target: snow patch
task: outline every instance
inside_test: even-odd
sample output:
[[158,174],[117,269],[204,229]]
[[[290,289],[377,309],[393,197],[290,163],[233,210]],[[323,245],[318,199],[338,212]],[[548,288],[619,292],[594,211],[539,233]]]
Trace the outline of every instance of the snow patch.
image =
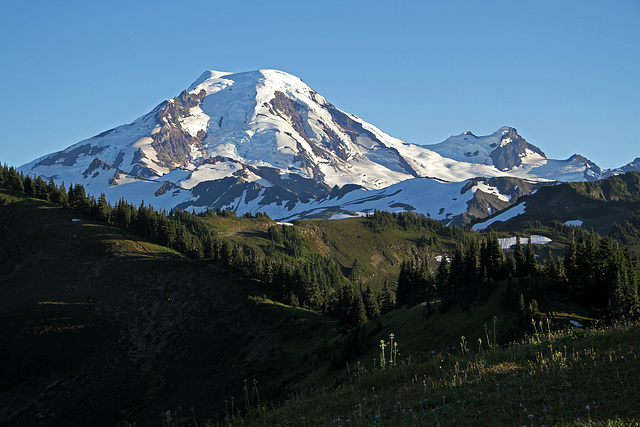
[[493,218],[487,221],[478,223],[473,226],[473,230],[477,231],[485,229],[491,225],[496,222],[506,222],[506,221],[524,213],[526,208],[526,202],[522,203],[512,207]]
[[[517,243],[517,237],[511,237],[507,238],[502,238],[498,239],[501,249],[509,249]],[[547,244],[553,240],[545,236],[537,235],[532,235],[531,240],[532,244]],[[520,241],[522,245],[528,245],[528,238],[526,239],[521,238]]]
[[362,217],[366,216],[366,213],[360,212],[355,212],[352,214],[340,213],[332,215],[329,219],[333,220],[346,219],[351,218]]
[[583,221],[581,220],[571,220],[565,222],[564,225],[573,226],[581,226],[583,225]]
[[503,147],[511,143],[512,142],[512,138],[504,138],[500,144],[500,147]]
[[196,137],[199,131],[206,131],[208,123],[210,119],[208,115],[204,113],[200,106],[195,106],[190,109],[191,115],[183,118],[181,118],[181,127],[191,135],[191,136]]
[[581,328],[584,326],[578,322],[574,320],[570,320],[569,322],[574,326],[579,327],[577,328]]

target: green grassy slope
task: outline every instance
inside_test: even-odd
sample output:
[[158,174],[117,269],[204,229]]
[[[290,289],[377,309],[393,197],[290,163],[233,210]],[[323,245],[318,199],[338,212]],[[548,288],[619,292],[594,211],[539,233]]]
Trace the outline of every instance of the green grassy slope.
[[238,389],[244,370],[262,355],[254,349],[274,347],[264,334],[271,324],[253,322],[247,298],[254,285],[207,264],[192,261],[171,250],[145,241],[114,228],[90,220],[72,211],[2,190],[0,196],[0,340],[0,423],[31,425],[41,423],[49,425],[111,425],[128,420],[156,425],[161,410],[189,405],[201,408],[201,413],[213,417],[224,405],[224,399]]
[[539,221],[549,227],[553,221],[563,222],[574,220],[581,220],[585,228],[594,230],[602,234],[609,233],[614,223],[622,224],[629,215],[640,210],[640,173],[633,172],[594,182],[576,182],[544,187],[533,195],[522,198],[526,203],[526,213],[519,215],[504,223],[497,222],[491,227],[497,230],[512,231],[521,229],[527,222],[532,223]]
[[[400,357],[396,365],[361,373],[354,366],[351,380],[341,387],[300,397],[273,409],[255,408],[243,418],[227,418],[225,425],[386,425],[390,426],[407,425],[601,425],[618,426],[637,425],[640,421],[640,385],[636,380],[640,372],[637,349],[640,344],[640,325],[632,324],[606,329],[540,333],[508,347],[478,350],[470,345],[447,351],[437,351],[427,357],[408,359],[406,354]],[[398,338],[400,348],[405,344]]]
[[[388,424],[412,421],[394,415],[397,409],[421,409],[425,414],[420,423],[442,423],[441,414],[452,418],[454,424],[474,423],[472,419],[454,417],[462,408],[428,405],[450,380],[452,369],[467,369],[466,377],[483,374],[469,363],[498,363],[498,371],[522,355],[504,355],[505,359],[484,359],[466,354],[459,360],[449,356],[460,350],[462,335],[469,350],[486,349],[489,342],[504,344],[523,328],[516,307],[504,308],[505,282],[494,285],[498,291],[444,312],[437,303],[393,310],[359,328],[347,330],[336,319],[269,299],[279,294],[268,286],[219,267],[215,262],[190,260],[181,254],[57,206],[0,189],[0,342],[7,343],[0,351],[0,423],[68,425],[160,424],[160,412],[183,408],[179,424],[188,425],[192,406],[200,419],[222,419],[225,413],[257,407],[258,389],[262,403],[294,399],[304,407],[319,406],[306,418],[321,424],[368,407],[369,415],[360,418],[361,426],[374,424],[378,409]],[[376,230],[365,217],[335,221],[309,220],[296,222],[295,229],[305,239],[304,256],[314,253],[333,259],[346,276],[355,276],[356,287],[370,285],[379,290],[385,281],[394,286],[402,260],[417,256],[429,258],[432,271],[436,268],[435,256],[452,252],[457,242],[470,238],[467,231],[391,224]],[[220,237],[261,254],[279,254],[283,249],[269,241],[267,231],[275,223],[267,219],[213,216],[204,218]],[[566,325],[569,319],[589,320],[594,313],[566,295],[559,282],[547,281],[538,287],[549,290],[546,303],[539,295],[540,307],[554,311],[554,328]],[[380,340],[388,341],[391,333],[399,346],[399,359],[407,366],[380,373]],[[292,406],[263,416],[258,422],[298,424],[307,409]],[[564,231],[544,225],[525,229],[525,234],[544,234],[554,239],[550,246],[557,257],[569,242]],[[412,399],[425,375],[436,378],[426,396],[407,406],[398,404]],[[458,397],[455,379],[444,395],[446,400],[475,401],[476,397]],[[488,399],[478,411],[485,411],[501,402]],[[437,356],[448,368],[431,372]],[[533,352],[517,363],[527,366]],[[368,381],[371,393],[357,389]],[[309,392],[319,399],[304,403]],[[546,251],[542,245],[535,250],[544,258]],[[494,424],[489,418],[481,418],[480,424]],[[474,391],[488,393],[486,384]],[[330,404],[324,398],[344,401]],[[491,358],[502,353],[494,348]]]

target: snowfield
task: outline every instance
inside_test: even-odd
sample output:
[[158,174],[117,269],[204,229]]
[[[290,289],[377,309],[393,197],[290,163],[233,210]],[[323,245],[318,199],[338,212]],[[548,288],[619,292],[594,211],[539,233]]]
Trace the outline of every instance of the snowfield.
[[[461,189],[473,178],[514,177],[534,182],[579,181],[601,178],[605,172],[579,155],[563,161],[547,159],[534,146],[502,158],[517,159],[515,166],[499,169],[493,163],[492,153],[498,148],[508,151],[524,141],[512,127],[502,127],[490,135],[479,136],[466,132],[434,145],[410,144],[386,134],[375,126],[338,109],[297,77],[281,71],[266,69],[241,73],[206,71],[180,96],[163,102],[150,112],[134,121],[79,142],[60,152],[41,157],[19,168],[21,172],[53,179],[59,185],[82,184],[88,193],[96,197],[103,193],[112,204],[123,198],[132,203],[148,203],[159,209],[184,208],[203,212],[207,207],[232,209],[238,212],[265,212],[277,219],[293,219],[328,212],[335,218],[365,214],[374,210],[417,212],[448,223],[468,212],[471,201],[478,190],[493,196],[503,204],[512,202],[511,197],[481,181],[463,194]],[[228,188],[232,195],[208,199],[195,190],[207,183],[215,184],[230,177],[246,189]],[[521,204],[474,228],[483,229],[496,221],[504,221],[525,211]],[[347,185],[363,187],[346,191],[342,198],[329,197],[328,189]],[[637,170],[640,166],[630,163],[619,171]],[[247,183],[255,184],[250,191]]]

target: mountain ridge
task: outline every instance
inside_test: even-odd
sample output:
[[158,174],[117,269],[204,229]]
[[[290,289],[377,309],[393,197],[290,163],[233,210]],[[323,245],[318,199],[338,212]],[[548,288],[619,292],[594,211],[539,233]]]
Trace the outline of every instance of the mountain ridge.
[[[240,213],[262,211],[277,218],[293,218],[295,211],[305,211],[304,205],[324,200],[331,188],[352,185],[364,191],[378,191],[404,183],[408,187],[415,187],[409,181],[416,179],[428,186],[454,182],[465,182],[475,178],[512,177],[541,183],[559,181],[593,180],[623,171],[640,170],[640,165],[631,163],[615,170],[604,171],[588,160],[574,156],[566,160],[547,159],[543,152],[520,136],[515,128],[503,127],[489,136],[477,136],[467,132],[433,145],[410,144],[386,134],[375,126],[337,108],[296,76],[277,70],[259,70],[241,73],[206,71],[178,96],[167,100],[131,123],[114,128],[22,166],[22,172],[54,179],[56,183],[82,183],[90,194],[104,194],[112,203],[123,197],[133,202],[146,202],[162,209],[180,208],[185,209],[228,208]],[[205,197],[205,192],[226,192],[226,197]],[[446,203],[439,199],[429,208],[440,210]],[[362,205],[360,213],[371,211],[377,207]]]

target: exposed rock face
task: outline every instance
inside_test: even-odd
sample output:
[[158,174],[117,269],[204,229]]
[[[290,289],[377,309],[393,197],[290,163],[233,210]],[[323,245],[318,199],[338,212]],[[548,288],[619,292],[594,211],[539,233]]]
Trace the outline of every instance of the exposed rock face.
[[331,104],[327,104],[326,107],[335,123],[342,129],[345,134],[349,135],[353,143],[357,143],[359,137],[366,137],[377,145],[380,143],[377,137],[372,133],[364,128],[361,123],[357,122],[352,119],[345,113],[337,109]]
[[[499,197],[495,194],[478,189],[471,200],[467,202],[468,208],[466,212],[454,218],[452,224],[459,225],[463,225],[479,218],[483,218],[501,210],[505,209],[514,203],[521,197],[531,194],[535,189],[539,188],[543,185],[539,183],[532,183],[528,181],[516,178],[508,177],[494,177],[489,179],[483,178],[470,179],[461,190],[461,195],[466,193],[476,186],[483,184],[487,186],[489,190],[497,191],[501,197]],[[506,196],[509,200],[504,200]]]
[[103,161],[96,157],[91,163],[87,169],[82,174],[85,179],[89,177],[90,175],[94,177],[100,174],[99,170],[108,170],[112,168],[108,163]]
[[540,183],[535,183],[517,178],[509,177],[494,177],[487,180],[488,185],[495,187],[501,194],[511,197],[511,201],[514,202],[519,198],[531,194],[535,190],[540,188],[544,185]]
[[616,173],[636,172],[640,172],[640,157],[636,158],[631,162],[621,167],[614,170],[613,172]]
[[304,113],[303,106],[299,105],[293,100],[280,91],[276,91],[273,98],[269,103],[273,112],[290,123],[296,132],[308,142],[317,154],[326,155],[326,153],[322,153],[316,145],[316,137],[310,129],[308,134],[307,131],[307,127],[304,126]]
[[509,128],[509,131],[502,137],[500,145],[491,153],[491,158],[495,167],[504,171],[511,169],[522,164],[521,156],[525,154],[527,149],[544,157],[546,157],[544,153],[538,148],[530,144],[518,134],[516,128]]
[[157,197],[162,195],[168,192],[179,188],[178,186],[171,182],[168,181],[162,184],[162,186],[153,194]]
[[170,169],[187,165],[191,159],[192,145],[201,148],[201,143],[206,136],[206,132],[200,130],[195,137],[183,129],[180,123],[181,118],[191,115],[190,109],[200,104],[206,95],[205,89],[196,94],[192,94],[184,91],[177,97],[165,102],[163,107],[156,113],[156,119],[160,126],[160,130],[151,136],[153,140],[151,145],[156,151],[159,165]]
[[[246,190],[247,184],[242,178],[227,177],[219,180],[202,182],[197,185],[192,189],[192,193],[198,198],[196,206],[225,206],[230,204]],[[187,205],[178,205],[177,209],[185,209]]]
[[80,155],[94,155],[98,154],[104,150],[104,147],[93,146],[90,144],[85,144],[75,148],[67,151],[67,150],[56,153],[36,163],[34,167],[43,166],[50,166],[60,161],[63,166],[73,166]]
[[[317,102],[330,114],[333,125],[338,127],[341,137],[326,123],[321,120],[314,124],[322,130],[318,133],[310,126],[307,107],[300,105],[280,91],[276,91],[273,98],[269,104],[271,111],[289,122],[297,133],[309,144],[313,153],[317,158],[331,162],[335,158],[348,162],[355,156],[360,155],[360,149],[376,157],[385,157],[386,166],[403,173],[407,173],[415,177],[419,176],[416,172],[395,148],[387,146],[381,142],[375,134],[368,130],[359,122],[353,119],[347,114],[341,111],[331,104],[323,101],[319,102],[312,92],[312,98]],[[300,154],[295,157],[294,161],[300,162],[302,168],[313,171],[314,179],[323,180],[323,175],[315,161],[308,156],[301,146],[297,148]]]
[[[309,144],[315,156],[325,159],[330,159],[331,155],[326,149],[318,144],[323,138],[319,135],[315,135],[308,125],[305,126],[306,119],[304,107],[300,105],[280,91],[276,91],[272,99],[269,104],[273,112],[289,122],[297,133]],[[312,172],[314,179],[318,180],[322,180],[323,174],[314,162],[305,155],[305,150],[298,146],[298,151],[300,154],[294,157],[294,161],[300,162],[302,167]],[[346,157],[342,160],[346,160],[347,152],[346,146],[337,151],[342,155]]]
[[584,163],[588,168],[592,169],[596,169],[601,172],[601,169],[596,165],[588,159],[581,155],[575,154],[574,153],[567,161],[569,162],[573,162],[572,161]]

